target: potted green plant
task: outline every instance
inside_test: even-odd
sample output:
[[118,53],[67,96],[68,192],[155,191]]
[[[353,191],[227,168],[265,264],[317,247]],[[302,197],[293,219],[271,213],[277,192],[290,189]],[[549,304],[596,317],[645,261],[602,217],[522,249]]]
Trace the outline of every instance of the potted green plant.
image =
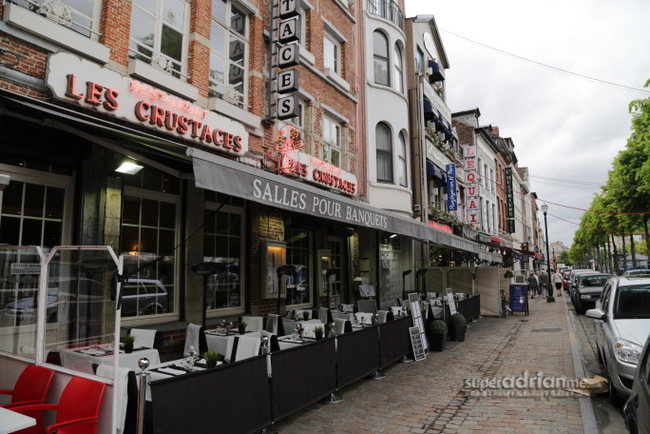
[[508,271],[507,269],[504,275],[504,278],[510,278],[514,277],[514,274],[512,270],[508,269]]
[[302,312],[303,320],[305,321],[309,320],[309,311],[304,311]]
[[240,321],[238,324],[238,330],[239,334],[245,334],[246,329],[247,325],[248,324],[244,321]]
[[220,357],[220,355],[218,351],[214,350],[211,350],[206,352],[201,356],[205,359],[207,368],[215,367]]
[[124,345],[124,349],[125,353],[132,353],[134,345],[135,337],[129,334],[127,334],[122,338],[122,342]]
[[318,326],[314,328],[314,332],[316,340],[318,340],[322,339],[324,332],[324,328],[320,326]]
[[429,346],[432,351],[436,351],[440,352],[444,350],[447,337],[448,328],[445,322],[441,320],[434,320],[428,324],[427,330],[428,332]]
[[451,316],[451,325],[449,329],[449,336],[450,340],[460,342],[464,342],[467,327],[466,320],[464,316],[460,313],[456,313]]

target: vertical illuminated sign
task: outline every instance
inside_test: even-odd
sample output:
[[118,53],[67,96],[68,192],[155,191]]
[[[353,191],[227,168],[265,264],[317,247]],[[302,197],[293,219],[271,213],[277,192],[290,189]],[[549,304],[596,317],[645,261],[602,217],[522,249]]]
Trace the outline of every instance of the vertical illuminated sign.
[[506,189],[507,207],[507,211],[508,233],[515,233],[515,221],[514,198],[513,191],[512,168],[507,166],[504,170],[505,175]]
[[448,211],[457,211],[457,192],[455,164],[451,163],[446,165],[447,181],[447,207]]
[[466,198],[467,222],[476,229],[480,231],[480,219],[479,194],[477,180],[477,166],[476,145],[464,145],[463,148],[466,177]]

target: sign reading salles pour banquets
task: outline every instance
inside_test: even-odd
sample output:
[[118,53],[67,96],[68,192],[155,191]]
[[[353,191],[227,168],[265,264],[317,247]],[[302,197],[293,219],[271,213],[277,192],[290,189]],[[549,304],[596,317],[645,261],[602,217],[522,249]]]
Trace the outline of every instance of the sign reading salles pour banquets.
[[68,53],[55,53],[49,58],[46,82],[52,91],[55,98],[68,102],[75,103],[82,107],[114,116],[151,129],[235,155],[243,155],[248,149],[248,133],[242,124],[203,108],[188,101],[144,83]]

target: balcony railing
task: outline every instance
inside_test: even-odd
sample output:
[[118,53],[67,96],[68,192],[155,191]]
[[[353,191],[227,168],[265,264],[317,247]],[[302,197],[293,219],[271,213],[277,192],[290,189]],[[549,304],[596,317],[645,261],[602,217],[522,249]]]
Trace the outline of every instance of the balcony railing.
[[403,30],[404,15],[396,2],[389,0],[368,0],[368,12],[374,15],[377,15],[390,21],[396,25],[402,30]]

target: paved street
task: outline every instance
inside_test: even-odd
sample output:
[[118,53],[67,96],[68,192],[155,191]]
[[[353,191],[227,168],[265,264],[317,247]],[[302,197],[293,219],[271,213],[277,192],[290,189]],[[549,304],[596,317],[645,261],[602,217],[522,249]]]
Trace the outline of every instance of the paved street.
[[[397,363],[384,371],[386,378],[382,380],[363,380],[336,393],[345,400],[338,404],[316,404],[275,424],[272,429],[281,433],[333,433],[402,432],[425,433],[512,432],[523,433],[562,432],[576,433],[589,432],[621,432],[624,427],[621,422],[616,410],[593,412],[591,399],[564,390],[561,380],[575,380],[577,375],[591,377],[594,372],[583,368],[585,363],[593,368],[593,353],[589,354],[589,346],[580,317],[577,321],[569,300],[561,297],[554,303],[547,303],[545,298],[531,299],[530,316],[519,312],[504,318],[481,318],[470,324],[465,342],[458,343],[440,353],[430,352],[425,360],[411,363]],[[601,406],[606,405],[606,398],[598,398]]]

